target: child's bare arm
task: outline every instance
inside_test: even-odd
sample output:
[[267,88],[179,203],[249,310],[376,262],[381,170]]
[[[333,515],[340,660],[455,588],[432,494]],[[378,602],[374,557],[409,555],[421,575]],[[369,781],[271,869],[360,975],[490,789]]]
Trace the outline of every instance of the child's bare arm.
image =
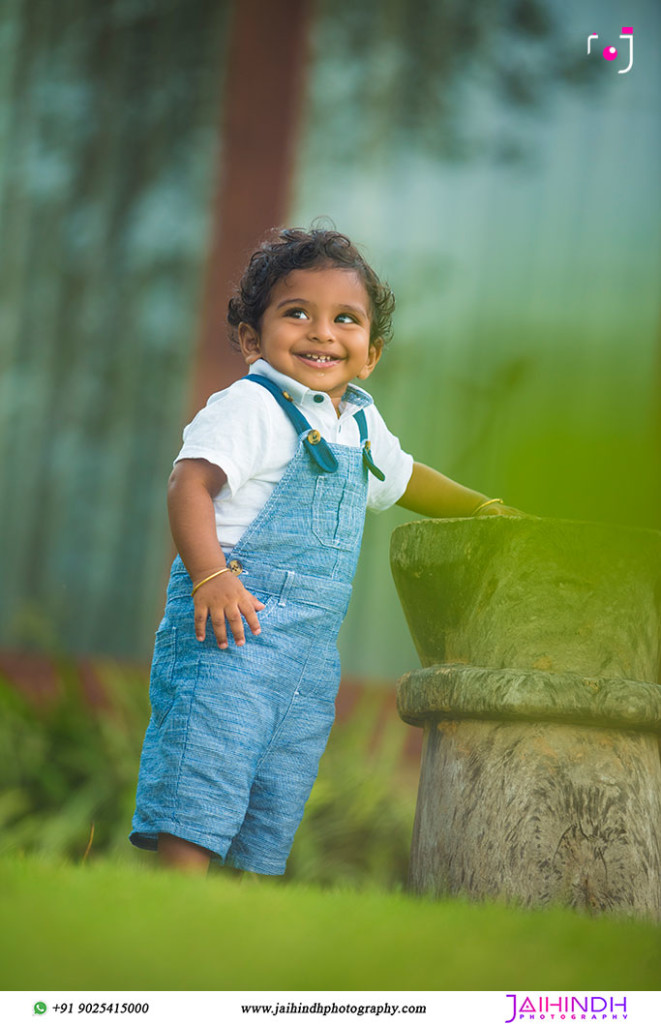
[[[406,490],[397,504],[409,510],[431,518],[462,517],[470,517],[480,505],[489,499],[485,495],[465,487],[424,464],[414,463],[411,477]],[[518,510],[499,504],[490,504],[480,511],[480,515],[521,514]]]
[[[168,509],[171,529],[174,541],[194,585],[221,569],[225,568],[226,560],[217,538],[213,500],[227,479],[222,470],[203,459],[182,459],[175,466],[168,482]],[[256,612],[265,606],[244,587],[239,578],[230,572],[226,572],[202,584],[194,593],[195,619],[195,631],[198,640],[204,640],[209,615],[219,647],[227,648],[227,622],[238,646],[245,642],[243,617],[255,636],[259,634],[260,628]]]

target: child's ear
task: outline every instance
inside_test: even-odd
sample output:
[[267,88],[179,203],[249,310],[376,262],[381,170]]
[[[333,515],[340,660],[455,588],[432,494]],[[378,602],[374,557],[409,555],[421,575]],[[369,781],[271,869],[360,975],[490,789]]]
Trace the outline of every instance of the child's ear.
[[358,374],[358,379],[364,380],[370,375],[381,357],[383,349],[383,338],[378,338],[370,342],[367,359],[362,369]]
[[238,339],[242,354],[247,365],[250,365],[261,358],[261,345],[258,333],[252,326],[242,321],[238,326]]

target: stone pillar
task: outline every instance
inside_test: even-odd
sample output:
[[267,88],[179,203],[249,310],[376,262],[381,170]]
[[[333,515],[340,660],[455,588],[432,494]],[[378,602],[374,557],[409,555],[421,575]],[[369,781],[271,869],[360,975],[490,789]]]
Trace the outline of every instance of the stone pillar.
[[475,519],[431,520],[404,525],[393,533],[391,556],[394,579],[424,668],[404,675],[398,686],[398,711],[405,722],[425,729],[419,792],[408,881],[413,891],[503,899],[529,906],[559,902],[583,909],[661,916],[661,764],[657,734],[661,731],[660,659],[661,655],[661,533],[558,520],[486,517]]

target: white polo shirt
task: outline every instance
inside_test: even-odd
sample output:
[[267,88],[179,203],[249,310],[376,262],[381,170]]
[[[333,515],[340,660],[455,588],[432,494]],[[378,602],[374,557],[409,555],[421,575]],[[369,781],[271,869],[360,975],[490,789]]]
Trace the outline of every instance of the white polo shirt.
[[[211,395],[206,405],[184,429],[182,448],[175,460],[202,458],[220,467],[228,479],[214,500],[216,526],[219,541],[226,552],[233,547],[264,505],[296,452],[299,441],[290,420],[271,394],[262,386],[240,379],[224,390]],[[387,509],[402,496],[410,479],[413,463],[412,456],[402,451],[398,440],[387,428],[368,392],[350,383],[339,406],[339,418],[329,395],[311,389],[272,368],[265,360],[261,359],[251,365],[249,372],[266,376],[288,392],[311,425],[329,442],[357,447],[360,443],[359,429],[353,413],[364,407],[373,460],[386,476],[384,482],[369,473],[367,508],[377,512]]]

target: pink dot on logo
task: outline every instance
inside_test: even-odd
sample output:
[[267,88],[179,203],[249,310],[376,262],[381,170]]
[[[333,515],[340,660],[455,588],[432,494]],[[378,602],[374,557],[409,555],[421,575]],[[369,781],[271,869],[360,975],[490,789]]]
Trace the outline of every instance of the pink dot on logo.
[[617,56],[617,49],[611,45],[610,47],[606,47],[603,51],[603,55],[604,59],[609,60],[614,60]]

